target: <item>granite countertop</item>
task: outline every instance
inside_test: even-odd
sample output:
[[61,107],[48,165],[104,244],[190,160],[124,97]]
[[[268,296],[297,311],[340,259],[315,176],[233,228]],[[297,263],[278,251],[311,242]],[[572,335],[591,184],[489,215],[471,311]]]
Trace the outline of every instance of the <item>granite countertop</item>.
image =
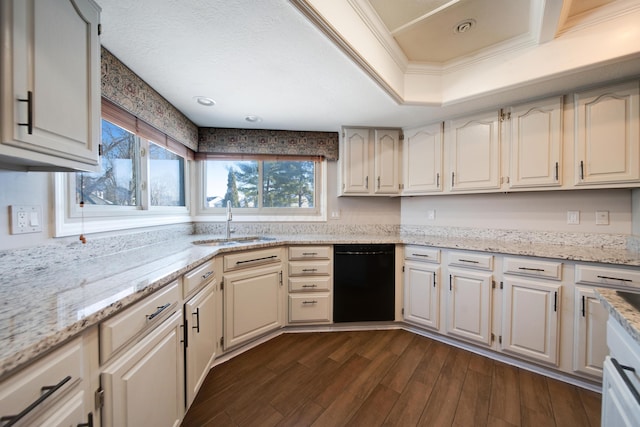
[[613,289],[605,288],[597,288],[596,290],[600,300],[608,310],[610,316],[616,319],[635,341],[640,345],[640,310],[637,305],[632,304],[628,297],[631,296],[635,297],[634,299],[640,302],[640,293],[629,295],[632,293],[618,291]]
[[35,358],[169,283],[203,262],[220,253],[292,244],[390,243],[419,245],[507,254],[632,266],[640,266],[640,254],[622,249],[601,249],[597,248],[508,242],[503,240],[451,238],[442,236],[301,234],[272,236],[273,240],[225,246],[193,245],[194,240],[220,239],[219,235],[188,234],[162,241],[129,249],[113,250],[107,255],[83,256],[83,246],[78,244],[70,245],[46,253],[35,250],[17,255],[10,251],[0,254],[0,351],[0,379]]

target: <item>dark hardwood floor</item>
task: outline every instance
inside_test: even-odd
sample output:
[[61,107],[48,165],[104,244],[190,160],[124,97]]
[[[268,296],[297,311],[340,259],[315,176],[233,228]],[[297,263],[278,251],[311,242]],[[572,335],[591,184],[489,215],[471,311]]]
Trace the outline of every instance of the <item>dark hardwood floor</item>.
[[514,367],[401,330],[378,331],[298,333],[283,334],[212,369],[183,422],[184,427],[201,426],[411,426],[418,425],[447,426],[599,426],[601,395]]

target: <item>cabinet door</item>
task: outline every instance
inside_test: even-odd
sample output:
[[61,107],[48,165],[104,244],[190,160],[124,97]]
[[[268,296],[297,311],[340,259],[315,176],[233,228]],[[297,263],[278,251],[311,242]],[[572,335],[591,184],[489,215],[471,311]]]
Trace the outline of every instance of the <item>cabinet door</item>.
[[180,309],[128,351],[116,359],[102,371],[101,382],[104,389],[105,403],[102,410],[103,418],[103,426],[133,427],[142,426],[179,426],[185,408],[184,391],[184,352],[181,342],[183,314]]
[[442,190],[442,156],[443,140],[442,123],[438,123],[427,127],[407,132],[403,146],[403,163],[404,183],[403,194],[418,194],[434,192]]
[[186,391],[187,407],[191,404],[208,373],[216,354],[215,331],[215,300],[214,285],[210,284],[185,303],[185,322],[187,332],[186,351]]
[[450,172],[448,183],[450,191],[486,190],[499,189],[501,184],[500,169],[500,142],[498,113],[488,114],[450,121],[444,134],[448,139],[448,149]]
[[343,136],[344,147],[342,151],[343,157],[342,162],[343,194],[369,194],[372,183],[369,182],[370,178],[369,147],[369,129],[344,129]]
[[511,153],[509,182],[511,188],[519,188],[549,186],[557,186],[561,185],[562,119],[562,96],[550,99],[522,105],[512,108],[510,116],[510,143]]
[[425,326],[437,330],[439,327],[439,288],[440,267],[435,265],[429,265],[425,263],[406,261],[404,272],[404,317],[407,321]]
[[503,302],[502,350],[519,354],[554,365],[558,365],[559,316],[560,310],[559,306],[561,285],[520,279],[504,279]]
[[574,324],[574,340],[573,367],[574,371],[599,377],[602,377],[602,369],[605,357],[608,353],[608,348],[606,342],[606,323],[608,319],[608,311],[602,306],[593,289],[581,287],[575,287]]
[[98,37],[99,7],[91,0],[56,0],[46,1],[26,0],[2,2],[3,49],[7,49],[8,61],[3,57],[2,73],[14,80],[2,79],[2,141],[6,148],[0,147],[0,154],[28,159],[27,163],[39,163],[86,170],[98,170],[98,147],[100,140],[100,46]]
[[225,320],[224,329],[224,341],[225,349],[238,345],[263,334],[283,326],[283,320],[281,298],[282,277],[281,265],[271,267],[250,269],[246,271],[225,275],[224,280]]
[[492,299],[492,274],[479,272],[450,269],[447,311],[447,327],[448,333],[482,344],[491,345],[491,321]]
[[640,101],[638,81],[630,83],[583,93],[575,94],[576,131],[575,135],[576,185],[638,182],[640,178],[640,145],[639,116]]
[[375,194],[396,194],[400,193],[399,146],[400,143],[399,138],[400,134],[399,130],[375,130],[374,159],[374,174],[375,178],[374,191]]

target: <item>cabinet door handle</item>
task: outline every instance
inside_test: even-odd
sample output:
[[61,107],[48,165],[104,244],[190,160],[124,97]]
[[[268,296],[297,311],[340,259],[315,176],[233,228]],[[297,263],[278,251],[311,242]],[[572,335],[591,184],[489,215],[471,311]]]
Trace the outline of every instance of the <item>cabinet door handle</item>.
[[459,263],[460,262],[466,263],[479,264],[479,261],[463,259],[458,259]]
[[436,187],[439,188],[440,186],[440,175],[439,171],[436,175]]
[[583,180],[584,178],[584,163],[581,159],[580,164],[580,179]]
[[368,189],[368,176],[366,176],[365,179],[365,189]]
[[7,423],[2,426],[7,427],[15,425],[18,421],[24,417],[51,396],[68,382],[71,380],[71,376],[67,376],[54,386],[43,386],[40,390],[44,392],[40,397],[34,401],[24,409],[17,415],[3,416],[0,418],[0,422]]
[[78,424],[77,425],[76,427],[93,427],[93,414],[90,412],[87,416],[87,422]]
[[434,273],[433,276],[433,286],[435,289],[436,285],[436,273]]
[[198,333],[200,332],[199,323],[200,325],[199,312],[199,307],[197,307],[196,310],[197,311],[191,314],[196,316],[196,325],[191,327],[193,328],[191,329],[196,329],[197,334]]
[[209,271],[207,272],[200,277],[202,278],[200,279],[205,280],[209,277],[214,273],[213,271]]
[[316,304],[319,302],[315,300],[311,300],[313,301],[303,301],[302,304],[305,305],[309,305]]
[[534,268],[520,267],[519,266],[519,270],[531,271],[540,272],[545,272],[545,269]]
[[599,275],[596,277],[603,279],[613,280],[617,280],[627,282],[632,282],[634,281],[630,279],[618,278],[609,276],[605,276]]
[[627,375],[625,371],[629,371],[635,373],[635,368],[619,364],[619,362],[614,358],[610,358],[611,361],[619,375],[623,380],[631,393],[634,397],[638,405],[640,405],[640,394],[631,381]]
[[558,181],[559,179],[559,164],[557,161],[555,164],[555,181]]
[[428,257],[430,256],[427,254],[423,254],[413,253],[412,256],[423,257],[429,258]]
[[454,187],[455,177],[455,172],[452,172],[452,176],[451,185],[452,189]]
[[318,286],[315,284],[308,285],[304,284],[306,285],[302,285],[302,288],[315,288]]
[[316,252],[305,252],[301,255],[306,256],[315,256],[319,254]]
[[377,178],[377,189],[380,189],[381,182],[380,177],[379,175]]
[[452,275],[450,275],[450,291],[452,291]]
[[18,123],[18,126],[26,126],[29,135],[33,134],[33,95],[32,91],[27,91],[27,99],[18,99],[19,102],[27,102],[27,123]]
[[168,303],[166,303],[166,304],[162,306],[158,306],[156,311],[155,312],[151,314],[146,316],[147,320],[149,320],[149,321],[153,319],[159,315],[172,304]]
[[586,317],[586,299],[584,295],[583,295],[581,299],[582,299],[582,308],[581,306],[582,317]]
[[558,293],[556,290],[554,293],[554,312],[557,312],[558,294]]
[[262,261],[270,260],[279,257],[276,255],[270,255],[272,256],[263,257],[254,259],[239,261],[236,262],[236,265],[242,264],[255,262]]

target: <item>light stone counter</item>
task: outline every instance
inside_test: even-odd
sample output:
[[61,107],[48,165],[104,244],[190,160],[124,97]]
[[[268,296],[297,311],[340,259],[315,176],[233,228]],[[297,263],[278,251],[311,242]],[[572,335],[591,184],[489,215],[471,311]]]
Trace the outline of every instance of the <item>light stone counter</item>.
[[67,241],[49,246],[0,252],[0,379],[39,356],[167,284],[196,266],[220,253],[280,245],[305,244],[382,243],[411,244],[508,254],[635,266],[640,266],[640,254],[620,248],[601,248],[555,245],[498,239],[481,239],[386,232],[378,234],[273,234],[274,241],[234,245],[230,247],[193,245],[192,241],[220,238],[220,235],[189,234],[182,232],[164,235],[157,231],[147,242],[144,235],[132,236],[126,235],[108,240],[90,239],[87,245]]
[[603,288],[598,288],[596,290],[600,300],[608,310],[610,316],[616,319],[635,341],[640,345],[640,312],[632,305],[617,291],[613,289]]

